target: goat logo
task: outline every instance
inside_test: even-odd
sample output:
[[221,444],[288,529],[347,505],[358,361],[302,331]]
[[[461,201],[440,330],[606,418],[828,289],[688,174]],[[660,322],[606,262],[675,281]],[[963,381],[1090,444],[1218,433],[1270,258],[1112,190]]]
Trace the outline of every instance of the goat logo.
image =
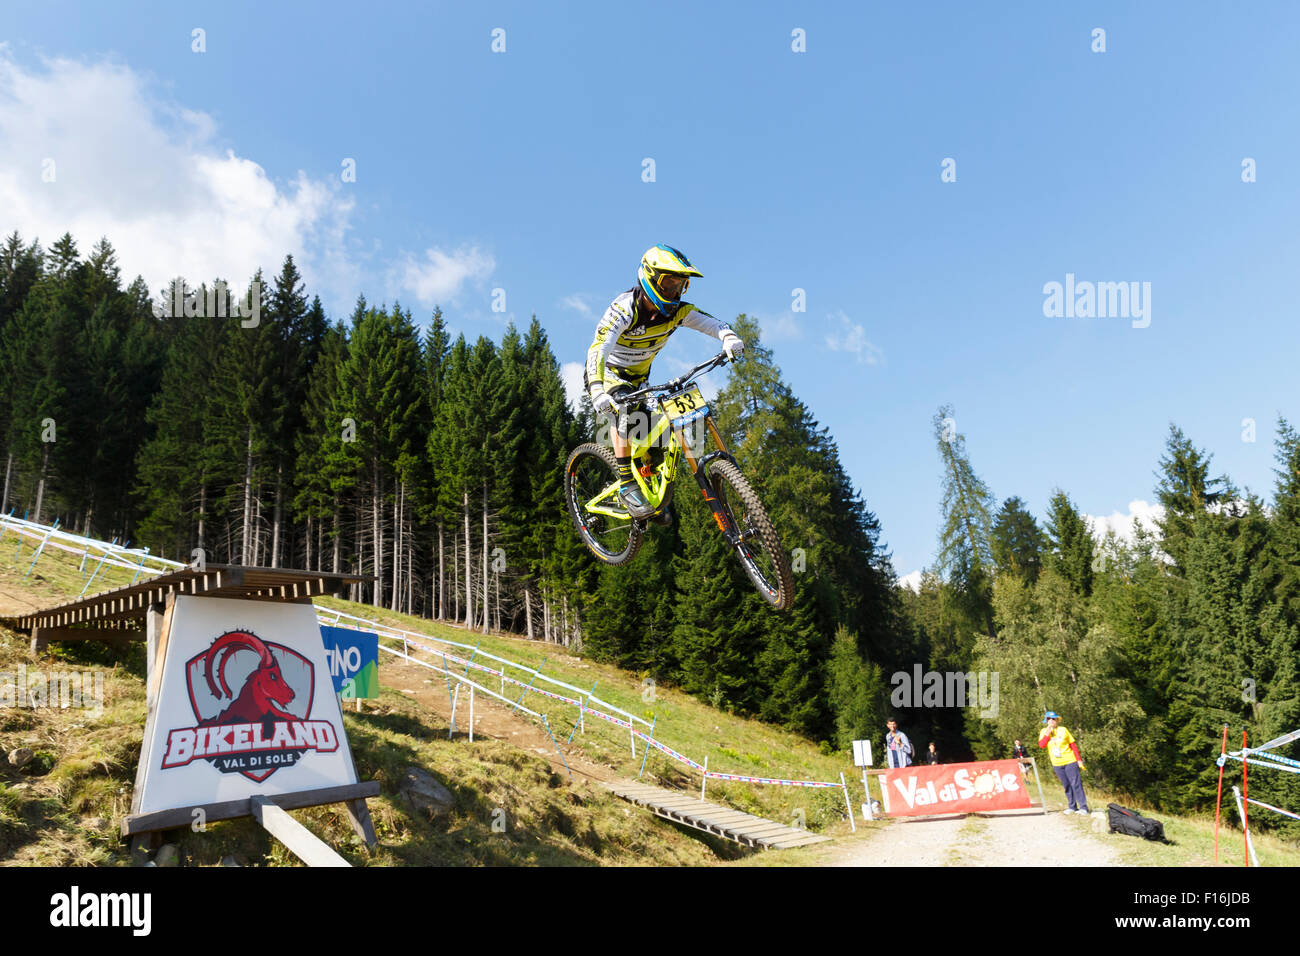
[[288,647],[264,641],[247,629],[224,632],[205,650],[188,660],[185,671],[191,705],[198,725],[170,731],[161,766],[165,769],[187,766],[194,760],[206,759],[221,773],[239,773],[261,783],[277,770],[294,765],[310,751],[331,752],[338,748],[338,733],[329,721],[309,720],[315,691],[315,668],[307,658]]

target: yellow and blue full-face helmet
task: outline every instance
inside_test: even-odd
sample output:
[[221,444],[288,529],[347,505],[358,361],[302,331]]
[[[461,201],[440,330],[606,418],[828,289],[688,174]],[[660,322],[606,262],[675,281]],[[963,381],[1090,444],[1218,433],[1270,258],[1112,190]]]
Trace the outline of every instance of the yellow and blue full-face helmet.
[[703,276],[680,251],[667,245],[659,244],[646,251],[642,259],[638,272],[638,278],[643,291],[660,313],[667,315],[676,310],[688,286],[690,276]]

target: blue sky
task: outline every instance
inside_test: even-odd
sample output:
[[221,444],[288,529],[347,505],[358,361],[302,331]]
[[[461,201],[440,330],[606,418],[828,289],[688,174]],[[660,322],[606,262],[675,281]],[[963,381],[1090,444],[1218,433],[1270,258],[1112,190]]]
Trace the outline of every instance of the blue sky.
[[[507,319],[541,318],[563,363],[580,363],[602,308],[632,283],[640,252],[658,241],[682,248],[704,272],[690,297],[715,315],[755,314],[790,383],[837,439],[845,465],[878,517],[900,575],[930,564],[936,546],[939,474],[930,417],[950,401],[975,466],[999,499],[1019,494],[1039,516],[1058,485],[1089,515],[1128,514],[1131,502],[1153,500],[1154,471],[1171,420],[1215,454],[1215,466],[1258,493],[1272,490],[1272,430],[1278,413],[1300,419],[1294,383],[1298,204],[1286,164],[1300,153],[1295,45],[1300,9],[1291,4],[702,4],[118,4],[96,7],[51,2],[7,9],[0,41],[0,228],[50,240],[69,228],[85,248],[107,233],[129,275],[245,278],[259,262],[270,273],[292,251],[333,317],[348,313],[358,291],[377,302],[398,298],[424,322],[436,300],[456,330],[499,338]],[[1150,325],[1136,329],[1126,317],[1046,318],[1043,285],[1071,273],[1080,281],[1151,283]],[[666,368],[710,355],[711,344],[683,331],[660,360]],[[505,289],[506,313],[492,312],[492,289]],[[806,312],[791,312],[793,289],[805,289]],[[1244,158],[1255,160],[1257,182],[1242,182]],[[940,181],[944,159],[955,160],[956,182]],[[57,180],[41,181],[45,159],[56,160]],[[1245,418],[1256,421],[1257,441],[1242,441]],[[804,30],[806,52],[792,51],[792,30]],[[340,179],[344,160],[355,160],[355,183]],[[492,52],[493,29],[504,29],[505,52]],[[1093,29],[1105,29],[1105,52],[1093,52]],[[642,181],[644,159],[654,159],[655,182]]]

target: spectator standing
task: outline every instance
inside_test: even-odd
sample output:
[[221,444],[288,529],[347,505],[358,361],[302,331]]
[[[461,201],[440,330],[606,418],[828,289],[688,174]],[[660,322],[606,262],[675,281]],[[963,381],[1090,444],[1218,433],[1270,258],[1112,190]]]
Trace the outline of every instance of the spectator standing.
[[1020,739],[1015,739],[1013,749],[1013,758],[1019,760],[1019,766],[1023,774],[1027,776],[1032,767],[1031,759],[1028,751]]
[[1083,788],[1081,775],[1084,765],[1077,743],[1071,733],[1061,724],[1059,715],[1049,710],[1045,715],[1038,743],[1040,747],[1047,748],[1055,772],[1065,791],[1068,805],[1064,814],[1080,813],[1087,815],[1090,811]]
[[911,765],[914,753],[913,748],[907,735],[897,729],[897,721],[891,717],[887,722],[886,746],[887,760],[889,768],[904,768]]

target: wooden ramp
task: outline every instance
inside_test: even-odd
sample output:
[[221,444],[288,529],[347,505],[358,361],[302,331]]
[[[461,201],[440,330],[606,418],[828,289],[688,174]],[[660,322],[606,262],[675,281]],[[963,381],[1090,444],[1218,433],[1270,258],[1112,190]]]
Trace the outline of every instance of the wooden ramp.
[[647,809],[663,818],[730,839],[745,845],[767,849],[783,849],[829,841],[830,838],[702,800],[685,793],[632,782],[604,783],[615,795]]

